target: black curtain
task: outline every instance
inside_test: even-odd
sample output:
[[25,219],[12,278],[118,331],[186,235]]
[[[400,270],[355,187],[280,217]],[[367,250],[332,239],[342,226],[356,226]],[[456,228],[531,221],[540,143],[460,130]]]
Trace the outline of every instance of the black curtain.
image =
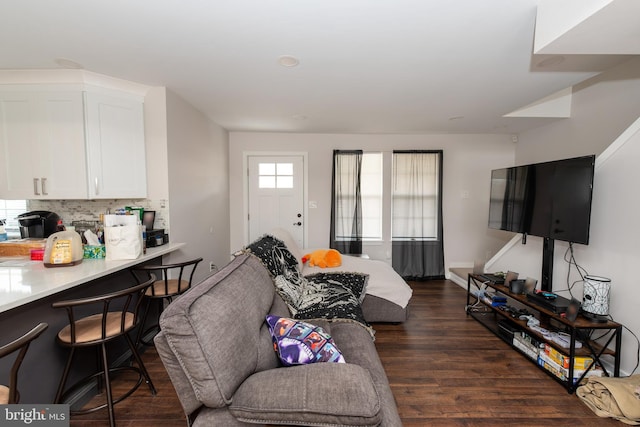
[[394,151],[393,189],[392,194],[393,204],[392,227],[392,267],[406,280],[444,279],[443,223],[442,218],[442,178],[443,150],[433,151],[411,150],[413,151]]
[[330,240],[330,247],[344,254],[362,254],[362,217],[361,180],[361,171],[363,150],[334,150],[333,157],[332,194]]

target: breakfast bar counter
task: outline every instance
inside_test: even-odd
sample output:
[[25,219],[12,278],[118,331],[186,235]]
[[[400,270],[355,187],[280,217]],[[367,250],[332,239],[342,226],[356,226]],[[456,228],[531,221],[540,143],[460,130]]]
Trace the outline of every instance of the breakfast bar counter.
[[80,264],[66,267],[44,267],[43,261],[31,261],[27,258],[0,258],[0,313],[19,307],[23,305],[91,281],[145,262],[181,248],[186,245],[183,243],[169,243],[164,245],[147,249],[146,253],[137,259],[108,261],[104,259],[84,259]]
[[[107,261],[103,259],[85,259],[79,264],[72,266],[46,268],[41,261],[32,261],[27,258],[0,258],[0,345],[10,342],[28,331],[40,322],[48,323],[48,327],[30,346],[20,370],[17,386],[21,396],[20,403],[52,404],[61,377],[69,350],[59,345],[56,340],[57,333],[69,323],[66,310],[52,308],[52,304],[58,301],[97,296],[113,292],[133,286],[136,282],[129,268],[143,264],[161,264],[163,256],[183,248],[185,243],[169,243],[164,245],[147,249],[146,254],[132,260]],[[95,371],[94,353],[89,357],[81,357],[74,361],[70,383]],[[128,349],[124,341],[114,341],[109,347],[109,358],[119,364],[128,363]],[[81,390],[72,400],[74,406],[83,404],[95,393],[95,389]],[[0,381],[8,378],[13,358],[2,358],[0,362]],[[157,309],[149,314],[148,325],[155,323],[158,313]]]

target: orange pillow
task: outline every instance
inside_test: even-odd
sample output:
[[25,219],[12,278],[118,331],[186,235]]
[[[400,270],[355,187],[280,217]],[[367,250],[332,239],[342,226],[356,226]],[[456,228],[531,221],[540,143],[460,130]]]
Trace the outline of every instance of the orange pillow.
[[303,263],[309,262],[309,266],[312,267],[317,266],[322,268],[333,267],[337,267],[341,265],[341,254],[337,250],[333,249],[320,249],[308,254],[304,255],[302,259]]

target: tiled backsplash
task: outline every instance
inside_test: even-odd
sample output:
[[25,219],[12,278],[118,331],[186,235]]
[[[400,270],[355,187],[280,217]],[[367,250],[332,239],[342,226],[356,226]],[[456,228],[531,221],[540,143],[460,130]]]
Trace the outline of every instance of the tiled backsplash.
[[72,221],[98,221],[101,213],[106,213],[108,209],[113,214],[116,209],[128,206],[140,206],[147,210],[156,212],[154,226],[155,229],[164,229],[165,233],[169,233],[169,204],[168,200],[152,200],[148,199],[138,200],[128,200],[119,199],[115,200],[28,200],[27,205],[29,211],[38,210],[43,210],[55,212],[62,218],[65,225],[71,225]]

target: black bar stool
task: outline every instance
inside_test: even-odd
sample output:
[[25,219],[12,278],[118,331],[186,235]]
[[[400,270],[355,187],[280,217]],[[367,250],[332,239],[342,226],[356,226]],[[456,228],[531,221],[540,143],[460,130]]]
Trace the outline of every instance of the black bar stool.
[[28,332],[10,343],[0,347],[0,359],[17,351],[18,353],[10,371],[10,379],[9,386],[0,385],[0,405],[7,404],[14,404],[18,403],[20,397],[17,386],[18,380],[18,372],[22,362],[24,359],[31,342],[41,335],[48,327],[48,323],[40,323]]
[[[178,263],[153,265],[151,264],[133,267],[131,271],[138,283],[149,279],[152,273],[158,274],[159,278],[147,290],[145,294],[146,300],[146,305],[141,325],[145,324],[152,300],[158,301],[160,314],[163,311],[165,302],[170,303],[172,299],[187,291],[191,287],[194,274],[198,264],[204,259],[198,258]],[[155,329],[159,331],[159,325],[156,323],[143,331],[143,326],[140,326],[136,340],[136,344],[153,345],[152,343],[143,340],[143,336]]]
[[[157,394],[150,377],[128,333],[139,324],[139,309],[146,291],[155,280],[154,276],[147,281],[123,290],[99,296],[56,302],[51,307],[66,309],[69,319],[69,325],[60,330],[57,336],[57,341],[61,346],[70,347],[70,353],[56,394],[55,403],[63,403],[68,394],[95,379],[99,391],[104,383],[107,403],[91,408],[70,412],[74,416],[108,408],[110,426],[115,426],[114,405],[132,394],[141,384],[143,380],[147,383],[153,395]],[[99,371],[79,381],[64,391],[76,348],[94,347],[98,350]],[[138,366],[109,367],[106,348],[107,343],[121,336],[125,338],[132,355]],[[114,400],[111,388],[111,373],[123,371],[132,370],[139,374],[137,383],[128,391]],[[89,310],[97,313],[85,317],[77,318],[76,310]]]

